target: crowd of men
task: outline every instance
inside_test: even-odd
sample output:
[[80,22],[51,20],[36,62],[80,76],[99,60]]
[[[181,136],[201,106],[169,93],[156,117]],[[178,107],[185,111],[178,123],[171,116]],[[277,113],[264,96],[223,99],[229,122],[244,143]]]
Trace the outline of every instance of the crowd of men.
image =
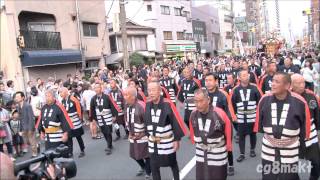
[[[16,119],[20,122],[18,132],[25,133],[26,142],[21,144],[24,151],[29,143],[32,148],[32,157],[37,155],[37,143],[35,134],[39,132],[40,138],[45,141],[45,149],[54,148],[63,143],[69,146],[70,157],[73,157],[73,138],[77,139],[81,152],[78,157],[85,156],[85,143],[82,138],[84,132],[83,125],[89,125],[92,139],[101,139],[100,132],[106,141],[105,155],[111,155],[113,150],[113,142],[121,139],[120,128],[124,128],[124,138],[129,140],[129,155],[142,168],[137,172],[137,176],[145,175],[145,179],[161,180],[160,167],[168,167],[172,169],[174,179],[179,179],[179,168],[176,156],[178,152],[181,140],[184,136],[189,138],[196,148],[196,179],[223,179],[234,175],[233,159],[240,163],[246,160],[245,145],[246,135],[250,136],[250,157],[256,157],[257,133],[263,133],[261,157],[263,166],[274,166],[276,161],[282,166],[294,167],[301,158],[311,161],[312,167],[309,179],[318,179],[320,175],[320,155],[318,135],[320,116],[319,88],[320,56],[314,51],[307,52],[286,52],[274,58],[258,55],[242,57],[233,57],[201,58],[196,61],[189,60],[181,61],[169,61],[162,64],[145,65],[140,67],[132,67],[130,71],[125,72],[120,69],[113,71],[97,70],[87,82],[77,76],[68,75],[66,81],[49,78],[45,84],[40,78],[35,82],[29,81],[26,93],[20,91],[14,92],[13,81],[7,82],[7,89],[0,82],[0,88],[2,100],[1,121],[9,124],[12,134],[17,133],[13,130],[17,123],[10,123]],[[298,172],[281,172],[276,173],[262,171],[262,179],[299,179]],[[239,144],[240,157],[233,157],[233,141]],[[0,141],[2,150],[3,144],[7,145],[8,153],[14,154],[10,142]],[[181,102],[184,106],[184,118],[179,114],[177,107]],[[112,138],[115,129],[116,139]],[[19,156],[19,148],[15,153]]]

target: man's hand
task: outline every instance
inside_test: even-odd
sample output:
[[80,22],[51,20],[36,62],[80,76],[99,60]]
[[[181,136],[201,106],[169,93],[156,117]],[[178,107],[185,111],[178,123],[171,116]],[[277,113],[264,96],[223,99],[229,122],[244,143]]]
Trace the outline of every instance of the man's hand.
[[64,134],[63,132],[62,141],[63,142],[67,142],[68,140],[68,133],[66,131]]
[[112,117],[112,122],[115,123],[116,119],[116,117]]
[[45,140],[45,133],[43,132],[41,132],[40,135],[41,140]]
[[178,141],[174,141],[173,144],[173,148],[175,152],[179,149],[180,145],[180,142]]

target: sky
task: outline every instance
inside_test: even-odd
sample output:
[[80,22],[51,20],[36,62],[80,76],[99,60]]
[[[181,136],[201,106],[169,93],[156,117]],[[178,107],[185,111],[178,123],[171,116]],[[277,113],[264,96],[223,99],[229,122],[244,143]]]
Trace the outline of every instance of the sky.
[[[291,23],[291,28],[293,36],[297,36],[301,37],[303,33],[303,29],[308,26],[307,25],[307,17],[302,16],[302,11],[308,8],[310,8],[311,2],[310,0],[279,0],[280,15],[281,33],[287,40],[290,36],[288,25],[290,21]],[[241,16],[245,16],[245,11],[244,0],[234,0],[234,11],[236,16],[240,15]],[[269,14],[270,14],[271,17],[275,12],[274,3],[273,5],[274,0],[267,0]],[[212,0],[194,0],[194,4],[197,5],[203,5],[212,2]],[[224,0],[227,1],[229,0]]]

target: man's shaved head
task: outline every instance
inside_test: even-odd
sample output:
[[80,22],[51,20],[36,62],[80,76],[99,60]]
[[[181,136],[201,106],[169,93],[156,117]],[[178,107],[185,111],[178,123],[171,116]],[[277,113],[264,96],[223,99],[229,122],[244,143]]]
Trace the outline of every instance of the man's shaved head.
[[136,88],[129,86],[131,87],[127,87],[124,91],[126,93],[132,96],[137,97],[137,92]]
[[137,91],[135,87],[130,86],[126,88],[123,92],[123,96],[125,100],[128,105],[133,105],[136,101],[137,95]]
[[59,92],[60,96],[64,99],[65,98],[69,95],[69,90],[65,87],[61,87],[63,88],[60,88]]
[[301,74],[296,74],[298,73],[294,74],[291,77],[291,87],[292,91],[296,93],[301,94],[304,92],[305,88],[305,80]]

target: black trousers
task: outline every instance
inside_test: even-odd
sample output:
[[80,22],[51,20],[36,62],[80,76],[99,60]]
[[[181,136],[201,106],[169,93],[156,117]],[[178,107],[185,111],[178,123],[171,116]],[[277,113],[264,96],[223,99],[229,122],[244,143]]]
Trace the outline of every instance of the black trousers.
[[73,138],[76,138],[78,142],[81,152],[84,152],[85,146],[83,141],[82,136],[78,136],[74,137],[70,137],[68,140],[69,153],[72,154],[73,154]]
[[[125,124],[119,124],[117,125],[122,125],[125,131],[126,135],[130,134],[129,133],[129,132],[126,127]],[[120,137],[120,128],[115,131],[117,132],[115,132],[118,137]]]
[[[239,134],[239,142],[240,154],[244,155],[245,153],[245,148],[246,134]],[[256,146],[256,140],[257,142],[256,133],[252,133],[248,135],[250,135],[250,140],[251,150],[254,150]]]
[[185,109],[184,116],[184,122],[185,122],[187,127],[189,127],[189,122],[190,116],[192,111],[187,109]]
[[140,165],[141,169],[144,169],[147,175],[150,175],[151,173],[150,158],[144,158],[146,159],[134,160]]
[[[7,142],[9,143],[5,143],[5,144],[7,148],[8,154],[13,154],[13,148],[11,142]],[[4,144],[0,144],[0,152],[4,152],[3,145]]]
[[[298,173],[287,173],[279,172],[275,173],[277,170],[274,169],[280,168],[278,169],[285,169],[281,167],[284,165],[282,164],[278,163],[279,167],[274,166],[273,162],[267,161],[262,159],[262,180],[298,180],[300,179]],[[297,166],[297,164],[292,164],[291,166]],[[290,167],[290,169],[294,169],[291,167]],[[265,166],[269,166],[268,168]],[[274,170],[275,170],[276,171],[271,171]]]
[[107,147],[110,148],[112,148],[112,125],[105,125],[100,127],[101,131],[102,132],[107,143]]
[[[152,175],[153,180],[161,180],[160,167],[160,166],[156,164],[158,163],[151,163],[151,167]],[[180,179],[179,176],[179,170],[177,161],[169,166],[171,169],[173,174],[174,180],[178,180]]]

